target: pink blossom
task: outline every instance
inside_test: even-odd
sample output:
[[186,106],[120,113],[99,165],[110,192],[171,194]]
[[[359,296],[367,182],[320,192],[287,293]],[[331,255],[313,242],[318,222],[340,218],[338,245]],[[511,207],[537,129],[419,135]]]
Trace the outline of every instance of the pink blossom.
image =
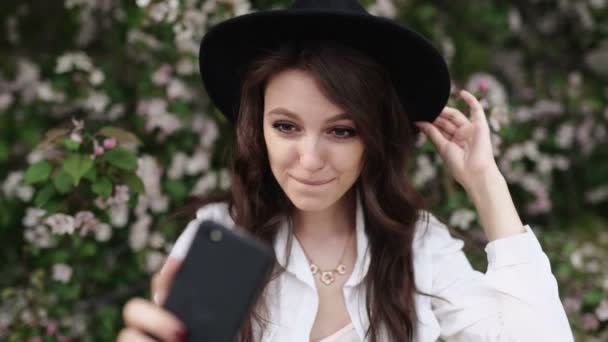
[[172,70],[172,67],[168,64],[164,64],[159,67],[159,68],[152,76],[152,80],[153,84],[157,86],[161,86],[166,84],[169,82]]
[[105,138],[103,142],[103,147],[108,150],[113,148],[116,147],[117,143],[117,140],[114,138]]
[[104,149],[103,147],[99,146],[94,146],[94,156],[99,156],[103,154],[105,150]]
[[46,326],[46,331],[48,336],[52,336],[56,334],[57,330],[57,324],[56,322],[51,320],[51,321],[48,322]]
[[489,81],[486,79],[484,78],[479,81],[479,91],[483,93],[487,92],[489,89],[489,85],[490,87]]
[[596,330],[599,326],[599,322],[595,315],[591,313],[585,313],[582,317],[582,323],[583,329],[589,331]]

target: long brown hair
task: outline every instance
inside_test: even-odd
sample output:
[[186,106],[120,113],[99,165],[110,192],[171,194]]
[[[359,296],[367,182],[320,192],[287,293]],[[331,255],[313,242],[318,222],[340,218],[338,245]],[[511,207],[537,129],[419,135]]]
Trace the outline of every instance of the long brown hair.
[[[381,327],[385,327],[390,340],[413,340],[417,321],[414,297],[416,291],[413,268],[412,242],[414,237],[414,226],[426,205],[422,197],[409,182],[406,171],[415,141],[414,131],[391,83],[390,76],[382,66],[360,52],[334,42],[312,41],[287,43],[268,51],[250,65],[244,81],[230,166],[231,184],[228,202],[235,222],[269,244],[273,243],[282,217],[289,215],[292,205],[274,178],[270,168],[263,132],[263,104],[265,88],[272,76],[288,69],[302,70],[313,76],[323,94],[350,115],[365,146],[364,163],[360,177],[355,185],[359,188],[365,220],[365,226],[370,245],[371,260],[368,272],[364,280],[367,298],[367,312],[370,319],[370,325],[367,334],[373,342],[380,340]],[[254,340],[252,327],[254,322],[263,326],[265,308],[263,295],[240,333],[240,341],[247,342]]]

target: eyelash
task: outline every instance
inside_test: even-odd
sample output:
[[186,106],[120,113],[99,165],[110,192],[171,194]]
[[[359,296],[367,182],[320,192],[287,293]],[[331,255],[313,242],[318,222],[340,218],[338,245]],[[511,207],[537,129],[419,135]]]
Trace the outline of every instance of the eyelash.
[[[331,135],[338,139],[345,139],[353,137],[357,135],[356,130],[350,127],[345,127],[334,127],[329,131],[334,132],[339,131],[342,133],[348,133],[344,136],[333,134]],[[272,124],[275,129],[284,134],[292,134],[297,127],[293,124],[288,122],[276,122]],[[284,129],[288,126],[288,130]]]

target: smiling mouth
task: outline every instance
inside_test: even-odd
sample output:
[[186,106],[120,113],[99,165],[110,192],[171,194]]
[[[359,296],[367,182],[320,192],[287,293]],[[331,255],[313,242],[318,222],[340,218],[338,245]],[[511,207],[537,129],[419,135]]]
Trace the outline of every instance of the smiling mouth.
[[293,178],[297,181],[303,184],[308,185],[314,186],[323,185],[333,181],[333,178],[328,180],[323,180],[313,181],[303,180],[295,177],[291,177]]

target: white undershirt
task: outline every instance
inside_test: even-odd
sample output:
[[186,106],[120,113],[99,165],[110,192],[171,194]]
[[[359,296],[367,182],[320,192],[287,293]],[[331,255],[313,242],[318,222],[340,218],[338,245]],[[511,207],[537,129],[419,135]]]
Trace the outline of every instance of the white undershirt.
[[346,326],[342,328],[333,334],[320,340],[319,342],[361,342],[360,338],[357,335],[352,322]]

